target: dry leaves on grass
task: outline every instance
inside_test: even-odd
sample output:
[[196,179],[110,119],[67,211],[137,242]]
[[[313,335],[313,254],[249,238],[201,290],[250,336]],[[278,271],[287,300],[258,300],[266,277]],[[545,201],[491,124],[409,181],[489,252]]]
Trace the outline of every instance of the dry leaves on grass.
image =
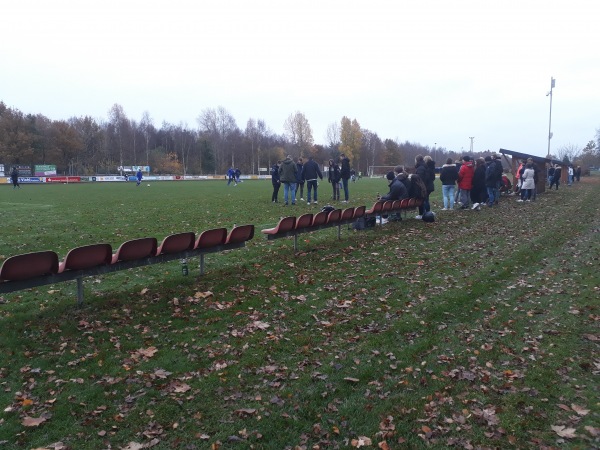
[[562,426],[551,426],[552,430],[554,431],[561,437],[570,439],[571,438],[576,438],[576,433],[575,435],[576,430],[573,428],[568,428],[564,426],[560,425]]
[[44,417],[35,418],[27,416],[22,420],[21,424],[24,426],[29,427],[36,427],[44,423],[47,419]]

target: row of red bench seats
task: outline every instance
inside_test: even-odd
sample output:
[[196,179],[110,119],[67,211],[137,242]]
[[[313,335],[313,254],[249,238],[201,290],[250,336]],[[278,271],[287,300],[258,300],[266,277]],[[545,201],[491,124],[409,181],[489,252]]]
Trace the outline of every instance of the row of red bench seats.
[[[204,231],[197,238],[193,232],[179,233],[167,236],[159,246],[156,238],[147,237],[124,242],[113,255],[111,245],[105,243],[82,246],[70,250],[60,263],[56,251],[44,251],[12,256],[5,260],[0,269],[0,292],[11,292],[31,287],[74,279],[78,279],[78,295],[80,302],[83,297],[81,281],[83,277],[199,255],[201,259],[200,268],[202,274],[204,269],[204,254],[241,247],[254,236],[254,225],[241,225],[233,228],[228,234],[226,228],[217,228]],[[420,205],[418,199],[405,199],[400,201],[377,201],[368,211],[364,205],[355,208],[339,209],[328,212],[324,211],[314,214],[304,214],[297,218],[291,216],[282,218],[276,226],[262,231],[270,240],[293,235],[295,239],[293,248],[297,249],[297,234],[337,226],[339,239],[341,225],[351,223],[362,217],[380,216],[392,212],[412,209]]]
[[399,200],[376,201],[373,205],[365,214],[368,216],[377,216],[381,217],[384,215],[397,212],[402,212],[414,209],[422,205],[424,199],[410,198]]
[[86,276],[126,269],[133,267],[200,255],[201,259],[201,272],[203,272],[203,254],[243,247],[254,235],[254,225],[235,226],[228,234],[227,228],[217,228],[204,231],[196,237],[194,232],[179,233],[167,236],[159,245],[156,238],[150,237],[131,240],[122,243],[114,254],[110,244],[102,243],[83,246],[71,249],[60,263],[56,251],[42,251],[12,256],[5,260],[0,269],[0,292],[10,292],[30,287],[73,279],[80,279]]

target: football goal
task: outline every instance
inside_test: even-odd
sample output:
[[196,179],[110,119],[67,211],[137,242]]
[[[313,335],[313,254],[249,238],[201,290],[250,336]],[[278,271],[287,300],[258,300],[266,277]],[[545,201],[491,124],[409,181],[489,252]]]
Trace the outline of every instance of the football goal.
[[368,169],[367,176],[371,178],[375,178],[384,177],[388,172],[393,171],[396,166],[392,166],[368,166]]

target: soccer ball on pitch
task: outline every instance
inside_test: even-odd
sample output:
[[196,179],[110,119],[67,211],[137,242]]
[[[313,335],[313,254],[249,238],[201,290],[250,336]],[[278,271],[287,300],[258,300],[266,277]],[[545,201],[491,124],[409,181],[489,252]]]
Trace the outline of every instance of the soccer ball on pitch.
[[150,187],[150,184],[147,184],[148,187]]

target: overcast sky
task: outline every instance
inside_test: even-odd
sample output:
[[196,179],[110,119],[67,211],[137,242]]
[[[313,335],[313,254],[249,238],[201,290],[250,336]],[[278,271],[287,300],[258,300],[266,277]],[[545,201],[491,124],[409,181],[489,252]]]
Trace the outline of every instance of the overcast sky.
[[600,4],[599,0],[361,0],[167,0],[21,0],[4,2],[2,9],[2,41],[0,45],[0,101],[25,113],[42,114],[55,120],[88,115],[105,121],[113,104],[120,104],[129,118],[139,121],[147,110],[159,129],[163,121],[197,128],[197,118],[203,109],[223,106],[244,130],[248,118],[263,119],[272,131],[282,135],[286,118],[297,111],[303,112],[312,127],[315,143],[326,144],[326,128],[346,115],[381,137],[468,152],[472,135],[474,151],[508,149],[543,156],[547,155],[551,77],[556,78],[552,108],[552,151],[568,144],[583,148],[600,127],[600,59],[598,23]]

